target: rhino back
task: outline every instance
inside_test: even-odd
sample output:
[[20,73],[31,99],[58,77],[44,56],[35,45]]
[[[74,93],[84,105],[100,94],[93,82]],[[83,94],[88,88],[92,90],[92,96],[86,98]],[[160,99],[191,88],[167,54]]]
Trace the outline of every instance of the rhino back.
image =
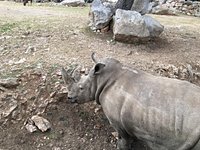
[[115,126],[119,126],[124,128],[125,131],[131,135],[136,135],[140,139],[142,139],[146,141],[155,142],[161,145],[164,145],[169,148],[175,148],[185,141],[191,132],[200,124],[200,120],[199,116],[200,112],[200,88],[194,85],[187,82],[171,79],[160,77],[153,76],[142,72],[126,71],[117,78],[109,88],[105,90],[101,96],[103,109],[108,118]]

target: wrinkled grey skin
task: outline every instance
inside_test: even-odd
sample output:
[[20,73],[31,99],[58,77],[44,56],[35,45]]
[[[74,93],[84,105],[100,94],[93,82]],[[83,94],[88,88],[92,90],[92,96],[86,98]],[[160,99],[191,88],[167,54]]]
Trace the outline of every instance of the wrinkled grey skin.
[[69,98],[77,101],[77,103],[84,103],[91,100],[95,100],[98,104],[102,105],[103,110],[110,123],[115,129],[119,133],[120,139],[118,143],[118,148],[122,150],[130,150],[134,148],[130,146],[135,136],[140,140],[145,142],[154,150],[200,150],[200,87],[194,85],[188,82],[175,79],[154,76],[138,70],[132,70],[123,66],[119,61],[109,58],[100,61],[95,60],[95,64],[87,76],[82,76],[78,82],[73,82],[63,69],[62,71],[64,80],[69,85]]

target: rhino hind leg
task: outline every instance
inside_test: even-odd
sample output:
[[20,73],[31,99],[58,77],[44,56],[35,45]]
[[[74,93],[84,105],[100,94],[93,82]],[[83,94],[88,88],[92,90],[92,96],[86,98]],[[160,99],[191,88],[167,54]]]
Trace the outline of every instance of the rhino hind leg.
[[188,150],[192,149],[195,150],[199,150],[200,146],[200,126],[198,127],[192,132],[190,136],[188,136],[188,137],[184,144],[177,149],[178,150]]

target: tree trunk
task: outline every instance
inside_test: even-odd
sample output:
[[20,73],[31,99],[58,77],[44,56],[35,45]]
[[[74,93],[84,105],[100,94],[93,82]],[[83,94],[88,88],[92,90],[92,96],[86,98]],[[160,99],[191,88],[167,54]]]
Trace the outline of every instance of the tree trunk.
[[115,6],[115,11],[117,9],[130,10],[133,4],[134,0],[118,0]]

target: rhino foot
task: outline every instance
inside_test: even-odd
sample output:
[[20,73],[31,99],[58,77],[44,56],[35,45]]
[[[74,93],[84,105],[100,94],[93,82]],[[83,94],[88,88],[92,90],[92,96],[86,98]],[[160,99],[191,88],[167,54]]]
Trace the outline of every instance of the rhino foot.
[[118,150],[133,150],[132,146],[132,142],[128,140],[126,140],[122,138],[118,140],[117,147]]

